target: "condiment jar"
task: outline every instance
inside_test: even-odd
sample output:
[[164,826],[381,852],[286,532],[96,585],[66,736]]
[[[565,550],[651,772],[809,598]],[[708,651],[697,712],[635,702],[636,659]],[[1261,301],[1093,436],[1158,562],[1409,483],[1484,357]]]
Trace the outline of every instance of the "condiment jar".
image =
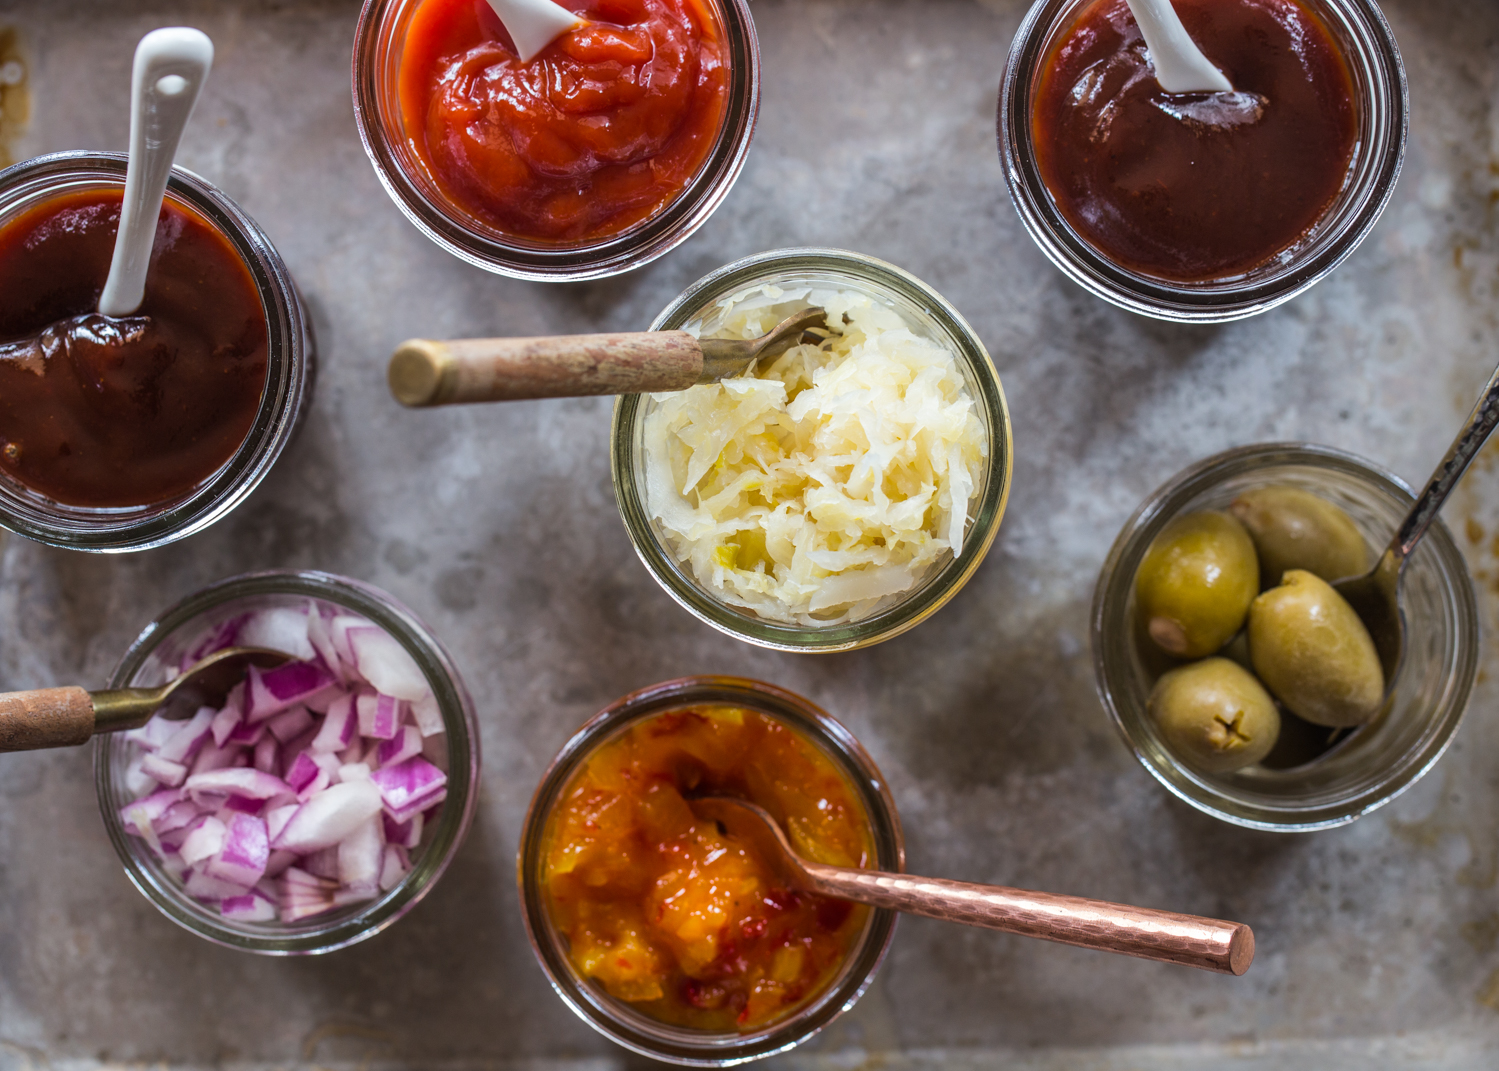
[[1355,250],[1375,224],[1392,195],[1405,153],[1409,107],[1404,67],[1391,30],[1374,0],[1298,0],[1324,23],[1341,49],[1353,82],[1356,132],[1354,157],[1340,193],[1305,237],[1276,257],[1237,277],[1199,282],[1175,282],[1137,273],[1112,261],[1081,236],[1063,217],[1040,175],[1031,126],[1032,107],[1047,58],[1057,41],[1095,0],[1037,0],[1013,39],[999,95],[998,140],[1007,186],[1021,221],[1043,253],[1067,276],[1098,297],[1126,309],[1154,318],[1186,322],[1223,322],[1256,315],[1289,300],[1327,276]]
[[894,604],[860,621],[820,628],[778,623],[729,605],[704,588],[676,558],[659,523],[651,515],[647,499],[644,423],[652,404],[650,395],[622,395],[615,404],[612,432],[612,472],[618,508],[638,556],[665,591],[693,615],[714,628],[761,647],[798,652],[828,652],[863,648],[899,635],[927,619],[956,595],[977,569],[996,536],[1009,493],[1013,462],[1011,421],[1000,381],[982,341],[954,307],[931,287],[891,264],[860,254],[836,249],[804,248],[769,251],[736,261],[700,279],[675,299],[653,322],[651,330],[674,330],[701,318],[723,299],[754,286],[771,283],[784,289],[811,286],[855,290],[895,307],[904,319],[954,353],[989,440],[986,468],[970,499],[968,524],[960,556],[947,558]]
[[167,669],[176,667],[183,654],[211,628],[247,611],[283,607],[304,609],[310,599],[330,603],[365,618],[397,640],[421,668],[438,702],[447,742],[447,796],[437,820],[429,824],[409,875],[377,899],[307,918],[295,923],[233,921],[187,894],[181,882],[166,871],[143,839],[126,832],[119,811],[134,799],[124,784],[133,744],[119,734],[94,737],[95,786],[105,827],[130,881],[170,920],[217,945],[268,955],[316,954],[335,950],[369,938],[404,916],[428,893],[447,868],[469,828],[476,806],[480,757],[478,724],[473,702],[448,652],[412,612],[379,588],[352,579],[322,572],[269,571],[241,575],[220,581],[184,599],[146,626],[126,651],[107,685],[110,689],[163,683]]
[[[95,508],[62,504],[34,492],[9,477],[0,477],[0,525],[44,544],[71,549],[104,553],[142,550],[165,545],[203,529],[226,515],[256,488],[290,442],[308,408],[314,378],[315,354],[311,324],[288,270],[272,243],[256,223],[219,189],[189,171],[173,167],[165,196],[197,213],[219,231],[247,266],[264,308],[267,331],[267,377],[256,415],[247,437],[226,463],[183,498],[137,507]],[[35,206],[63,194],[124,187],[127,160],[123,153],[66,152],[37,157],[0,172],[0,227]]]
[[580,976],[569,957],[565,939],[552,926],[547,908],[544,872],[547,821],[571,778],[597,747],[634,723],[672,710],[704,705],[728,705],[750,709],[780,721],[816,747],[845,776],[870,819],[876,855],[872,865],[891,871],[904,871],[904,839],[890,790],[872,759],[845,727],[804,698],[766,683],[733,677],[699,676],[662,682],[621,697],[589,720],[559,751],[534,794],[523,827],[518,867],[521,906],[532,949],[560,998],[591,1027],[627,1049],[655,1059],[688,1066],[724,1067],[784,1052],[809,1039],[856,1003],[872,982],[894,935],[896,913],[871,908],[863,932],[850,950],[840,972],[821,993],[791,1015],[752,1032],[714,1033],[677,1027],[652,1019]]
[[1382,711],[1327,752],[1302,765],[1280,770],[1258,765],[1223,774],[1206,774],[1176,759],[1145,706],[1154,679],[1142,660],[1135,627],[1134,578],[1150,544],[1170,521],[1183,513],[1224,508],[1246,490],[1272,484],[1299,487],[1344,509],[1372,548],[1383,548],[1415,498],[1397,477],[1358,457],[1333,448],[1303,443],[1271,443],[1238,448],[1209,458],[1180,473],[1144,501],[1118,535],[1097,582],[1092,609],[1092,649],[1099,696],[1127,744],[1145,768],[1172,793],[1199,810],[1233,824],[1271,831],[1307,831],[1343,825],[1389,802],[1425,774],[1442,755],[1462,717],[1478,668],[1479,622],[1475,596],[1464,558],[1439,518],[1407,564],[1402,583],[1402,603],[1409,632],[1408,651],[1393,692]]
[[356,31],[352,69],[354,110],[361,140],[381,183],[402,213],[425,235],[454,256],[488,271],[511,277],[541,281],[576,281],[614,276],[652,262],[685,241],[712,215],[731,189],[745,162],[757,120],[761,82],[759,44],[747,0],[704,0],[717,14],[724,31],[730,79],[726,109],[712,150],[698,174],[675,200],[654,216],[613,237],[573,244],[528,241],[489,229],[449,202],[407,141],[399,98],[399,70],[408,28],[421,0],[365,0]]

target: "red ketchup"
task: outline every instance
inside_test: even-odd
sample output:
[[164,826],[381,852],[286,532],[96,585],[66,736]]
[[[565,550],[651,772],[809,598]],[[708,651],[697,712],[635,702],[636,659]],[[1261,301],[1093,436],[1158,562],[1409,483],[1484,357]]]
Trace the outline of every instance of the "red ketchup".
[[207,479],[235,453],[254,423],[267,375],[267,331],[264,310],[249,270],[226,238],[205,219],[168,199],[159,220],[142,306],[133,316],[113,320],[94,313],[113,253],[122,197],[118,189],[68,193],[41,202],[0,229],[0,471],[55,502],[82,507],[141,507],[180,498]]
[[1304,237],[1338,196],[1348,174],[1357,137],[1353,85],[1346,62],[1328,30],[1314,14],[1295,0],[1172,0],[1189,35],[1245,99],[1256,100],[1250,108],[1223,108],[1212,94],[1167,94],[1155,79],[1142,38],[1125,0],[1100,0],[1085,9],[1049,53],[1032,105],[1032,135],[1041,176],[1061,213],[1077,232],[1111,261],[1142,274],[1189,283],[1239,276],[1277,257]]
[[729,74],[722,30],[710,0],[564,0],[564,5],[589,21],[559,37],[529,63],[520,63],[506,31],[485,0],[422,0],[408,27],[400,62],[400,101],[407,139],[445,200],[481,224],[512,238],[552,243],[576,243],[610,238],[659,213],[686,188],[711,153],[725,109]]

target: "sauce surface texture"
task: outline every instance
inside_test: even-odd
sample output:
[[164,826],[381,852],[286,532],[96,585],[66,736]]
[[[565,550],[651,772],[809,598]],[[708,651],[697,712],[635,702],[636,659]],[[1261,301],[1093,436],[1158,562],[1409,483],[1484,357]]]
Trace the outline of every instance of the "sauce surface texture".
[[611,237],[656,214],[680,194],[710,156],[725,108],[729,77],[722,29],[709,0],[563,0],[563,5],[589,20],[559,37],[529,63],[521,64],[499,19],[484,0],[423,0],[409,24],[400,62],[400,99],[406,137],[444,197],[477,221],[507,235],[545,242],[579,242]]
[[[159,220],[142,306],[132,317],[113,322],[127,328],[111,342],[86,325],[59,325],[44,361],[0,360],[0,469],[38,493],[65,504],[89,507],[136,507],[172,500],[192,490],[233,455],[253,425],[266,380],[268,343],[264,311],[251,274],[227,239],[203,218],[168,199]],[[94,312],[107,276],[119,220],[122,194],[118,189],[68,193],[37,205],[0,229],[0,343],[36,336],[54,324]]]
[[1082,12],[1049,53],[1032,105],[1032,136],[1041,175],[1063,216],[1083,237],[1114,262],[1140,273],[1181,281],[1221,280],[1252,270],[1297,243],[1334,201],[1348,174],[1356,137],[1352,82],[1344,58],[1323,23],[1294,0],[1173,0],[1186,30],[1238,91],[1263,97],[1263,110],[1256,120],[1225,125],[1179,117],[1182,105],[1204,102],[1208,94],[1166,94],[1156,80],[1140,32],[1124,0],[1100,0]]
[[575,969],[649,1016],[676,1025],[720,1032],[752,1030],[791,1013],[829,985],[864,927],[867,908],[787,890],[751,850],[694,816],[684,795],[733,795],[759,804],[773,814],[804,857],[839,866],[868,867],[874,855],[865,811],[836,767],[810,743],[776,719],[736,707],[701,707],[662,714],[636,724],[596,749],[565,788],[549,822],[545,874],[553,923],[568,940]]

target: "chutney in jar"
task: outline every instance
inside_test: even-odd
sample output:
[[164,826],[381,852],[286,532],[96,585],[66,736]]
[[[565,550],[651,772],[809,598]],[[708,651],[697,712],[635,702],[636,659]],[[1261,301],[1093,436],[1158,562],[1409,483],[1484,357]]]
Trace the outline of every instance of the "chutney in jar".
[[713,821],[698,821],[689,805],[693,796],[730,795],[759,804],[775,817],[800,855],[832,866],[871,867],[875,849],[869,817],[843,774],[814,744],[775,718],[745,708],[714,705],[668,711],[636,722],[588,754],[560,794],[547,821],[542,869],[552,927],[565,939],[573,969],[647,1016],[673,1025],[713,1032],[751,1031],[787,1017],[829,988],[864,930],[869,908],[788,889],[751,846],[728,836]]

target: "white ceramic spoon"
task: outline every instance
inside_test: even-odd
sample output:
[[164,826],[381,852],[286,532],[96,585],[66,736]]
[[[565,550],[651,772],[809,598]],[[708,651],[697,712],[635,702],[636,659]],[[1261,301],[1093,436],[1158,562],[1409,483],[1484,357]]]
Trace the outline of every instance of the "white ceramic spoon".
[[128,168],[120,223],[108,277],[97,310],[107,317],[125,317],[137,311],[143,299],[144,286],[166,185],[180,139],[210,68],[214,51],[211,40],[199,30],[182,27],[156,29],[141,39],[134,56],[131,99],[132,109]]
[[522,62],[528,62],[561,34],[584,22],[582,18],[550,0],[488,0],[491,7],[502,22],[512,38]]
[[1140,29],[1150,56],[1158,82],[1167,93],[1231,93],[1234,89],[1225,76],[1206,58],[1186,31],[1170,0],[1126,0]]

